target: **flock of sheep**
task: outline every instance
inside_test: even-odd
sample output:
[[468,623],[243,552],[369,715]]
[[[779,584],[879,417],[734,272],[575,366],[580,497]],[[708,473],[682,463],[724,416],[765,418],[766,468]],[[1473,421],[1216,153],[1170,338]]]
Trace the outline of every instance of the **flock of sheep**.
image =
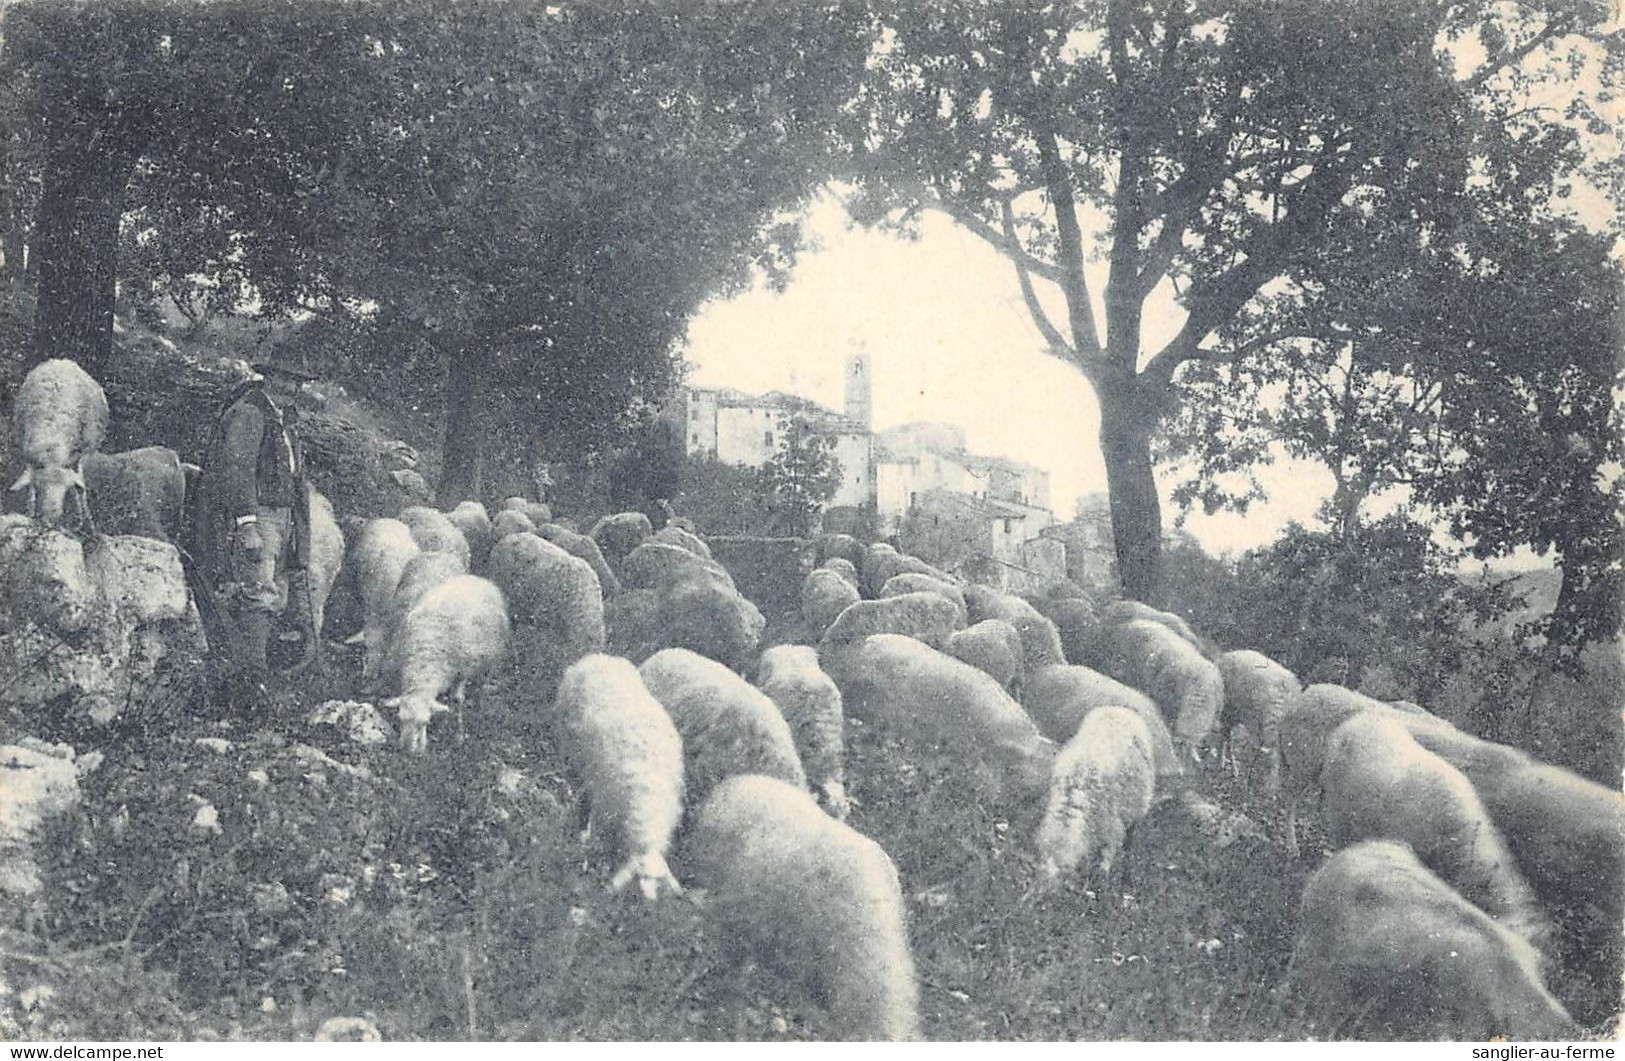
[[[397,712],[403,749],[426,754],[434,717],[464,705],[488,675],[538,666],[550,705],[545,722],[582,795],[592,837],[614,850],[607,884],[654,900],[698,885],[717,938],[727,949],[801,982],[826,1002],[838,1032],[852,1038],[906,1039],[921,1035],[918,993],[899,875],[886,851],[849,825],[842,728],[858,719],[906,757],[950,759],[956,795],[991,807],[1028,838],[1046,890],[1102,880],[1123,867],[1135,829],[1159,799],[1185,797],[1217,769],[1239,775],[1253,810],[1277,818],[1276,836],[1295,856],[1300,815],[1317,810],[1333,854],[1308,880],[1288,980],[1317,1008],[1370,1014],[1378,1033],[1456,1037],[1572,1038],[1581,1031],[1545,985],[1544,962],[1556,915],[1617,935],[1625,896],[1625,798],[1511,748],[1474,738],[1414,705],[1382,703],[1337,686],[1308,687],[1258,651],[1215,652],[1177,616],[1128,600],[1097,608],[1065,585],[1026,597],[967,582],[890,546],[836,534],[818,538],[795,622],[763,652],[766,620],[690,526],[655,528],[638,512],[603,517],[584,535],[539,503],[511,497],[493,517],[479,501],[341,525],[327,506],[317,512],[318,607],[342,576],[360,601],[365,684]],[[77,488],[90,434],[43,425],[26,383],[14,410],[14,433],[47,521]]]

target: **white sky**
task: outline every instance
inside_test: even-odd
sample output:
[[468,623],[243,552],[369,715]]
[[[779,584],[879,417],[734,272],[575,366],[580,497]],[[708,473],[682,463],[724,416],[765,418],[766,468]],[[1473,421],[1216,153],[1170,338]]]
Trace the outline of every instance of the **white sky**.
[[[1099,406],[1078,370],[1049,355],[1028,314],[1008,260],[940,213],[927,214],[917,241],[853,226],[837,198],[827,193],[809,207],[806,226],[817,247],[805,253],[782,296],[760,286],[738,297],[705,305],[690,323],[686,352],[693,384],[730,386],[753,393],[776,389],[799,393],[838,410],[843,403],[842,366],[860,343],[872,356],[874,425],[878,430],[918,419],[962,424],[974,452],[1011,457],[1052,471],[1052,503],[1059,518],[1069,519],[1078,494],[1106,490],[1105,470],[1098,442]],[[1250,548],[1273,539],[1289,518],[1308,523],[1330,489],[1331,475],[1316,465],[1295,462],[1264,470],[1270,500],[1242,515],[1193,513],[1185,526],[1212,552]],[[1147,350],[1155,351],[1176,331],[1184,316],[1169,297],[1153,297],[1148,304],[1144,331]],[[1105,264],[1088,269],[1099,321]],[[1166,501],[1165,482],[1165,522],[1176,515]]]

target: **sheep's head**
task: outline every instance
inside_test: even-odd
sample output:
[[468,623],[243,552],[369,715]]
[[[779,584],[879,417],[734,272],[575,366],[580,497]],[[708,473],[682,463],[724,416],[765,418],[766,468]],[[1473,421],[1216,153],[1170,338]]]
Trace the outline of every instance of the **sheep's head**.
[[400,744],[403,750],[413,754],[421,754],[426,751],[428,725],[434,714],[448,710],[446,706],[431,696],[407,694],[384,701],[384,706],[398,708]]
[[12,491],[27,489],[29,493],[27,509],[35,518],[48,525],[61,524],[71,495],[77,497],[81,504],[85,485],[82,473],[76,468],[57,466],[36,466],[26,469],[10,487]]

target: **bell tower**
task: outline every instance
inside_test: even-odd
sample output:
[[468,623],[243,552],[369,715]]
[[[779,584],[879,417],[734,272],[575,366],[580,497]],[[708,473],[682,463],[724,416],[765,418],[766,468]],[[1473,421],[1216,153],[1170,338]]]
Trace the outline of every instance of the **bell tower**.
[[845,391],[844,412],[847,417],[861,423],[866,429],[871,426],[872,405],[871,400],[871,368],[869,355],[861,342],[856,345],[854,352],[847,358],[845,368]]

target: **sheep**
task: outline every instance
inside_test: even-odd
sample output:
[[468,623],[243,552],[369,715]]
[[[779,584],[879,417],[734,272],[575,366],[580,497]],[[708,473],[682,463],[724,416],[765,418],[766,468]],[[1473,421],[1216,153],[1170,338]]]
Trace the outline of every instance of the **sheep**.
[[866,598],[872,599],[890,576],[901,573],[900,555],[895,547],[885,542],[875,542],[866,547],[862,559],[856,563],[861,579],[860,587]]
[[669,714],[683,740],[685,771],[690,805],[698,804],[719,782],[735,774],[766,774],[805,790],[806,776],[789,726],[771,699],[723,665],[684,648],[669,648],[651,655],[638,669],[645,685]]
[[606,600],[620,591],[620,580],[610,567],[597,544],[590,538],[553,523],[548,523],[538,528],[536,533],[578,558],[588,563],[593,569],[599,580],[601,590]]
[[492,521],[484,505],[476,501],[466,500],[459,503],[445,514],[447,518],[462,534],[470,549],[471,568],[477,568],[483,566],[493,539]]
[[1250,778],[1262,769],[1262,792],[1272,800],[1279,790],[1280,774],[1279,740],[1281,722],[1302,692],[1302,684],[1289,670],[1260,653],[1248,649],[1221,654],[1217,661],[1224,689],[1224,701],[1220,717],[1221,738],[1225,745],[1234,746],[1236,727],[1245,727],[1254,751],[1253,766],[1247,773]]
[[754,683],[774,702],[789,725],[805,771],[820,803],[836,818],[843,821],[850,810],[844,787],[843,741],[843,716],[840,691],[818,664],[816,653],[811,647],[783,645],[770,648],[761,655]]
[[1140,716],[1126,707],[1106,706],[1092,710],[1060,752],[1053,764],[1049,799],[1034,842],[1040,860],[1040,884],[1044,890],[1056,889],[1068,875],[1081,870],[1086,880],[1095,873],[1108,879],[1136,824],[1150,811],[1155,789],[1155,772],[1150,734]]
[[616,564],[624,588],[661,590],[681,582],[700,580],[708,580],[732,592],[738,591],[732,578],[723,566],[677,546],[659,542],[647,542],[636,547]]
[[312,626],[315,636],[319,637],[324,625],[327,602],[338,579],[345,555],[345,542],[331,502],[326,496],[306,485],[310,517],[309,585]]
[[470,570],[472,552],[468,541],[454,523],[444,514],[435,509],[425,506],[409,506],[401,511],[398,518],[411,529],[414,539],[424,552],[450,552],[459,558],[465,571]]
[[185,528],[186,476],[177,452],[166,447],[150,446],[114,454],[91,453],[84,457],[81,466],[87,503],[100,533],[115,535],[129,534],[180,544]]
[[514,495],[506,498],[502,501],[499,507],[499,511],[512,511],[524,514],[527,507],[531,502],[522,496]]
[[772,777],[738,776],[719,785],[699,811],[690,846],[695,879],[707,889],[706,918],[711,931],[733,955],[751,958],[805,985],[828,1009],[839,1039],[908,1040],[919,1039],[918,992],[899,877],[888,854],[872,840],[825,814],[805,792]]
[[833,571],[856,589],[860,589],[860,578],[856,567],[852,562],[841,557],[832,557],[822,562],[819,569]]
[[1028,598],[1028,602],[1055,626],[1061,643],[1063,655],[1067,663],[1083,665],[1089,662],[1099,623],[1093,606],[1087,599],[1076,597],[1041,597]]
[[1025,676],[1025,665],[1019,633],[1006,620],[990,619],[951,633],[943,648],[947,654],[978,668],[993,677],[1012,696],[1020,700]]
[[908,636],[878,633],[859,641],[826,667],[840,690],[847,715],[880,728],[918,751],[951,758],[970,767],[969,785],[987,795],[994,805],[1025,807],[1035,804],[1047,786],[1057,747],[993,678]]
[[1111,603],[1106,609],[1102,618],[1103,623],[1109,625],[1123,624],[1134,621],[1149,621],[1163,626],[1180,637],[1205,656],[1211,655],[1208,644],[1189,625],[1183,618],[1173,613],[1157,609],[1136,600],[1122,599]]
[[855,571],[862,564],[866,550],[864,545],[851,535],[838,533],[822,535],[815,543],[815,556],[821,566],[828,566],[831,559],[840,559],[853,566]]
[[1062,664],[1067,662],[1058,631],[1053,623],[1042,615],[1026,600],[985,587],[972,585],[965,588],[964,595],[971,623],[991,619],[1003,619],[1015,627],[1022,640],[1025,668],[1030,671],[1043,666]]
[[606,608],[607,637],[615,652],[638,662],[665,648],[686,648],[724,664],[739,673],[744,673],[755,659],[767,620],[751,601],[708,582],[683,582],[666,591],[628,590],[611,599]]
[[1163,709],[1165,717],[1171,716],[1174,737],[1192,756],[1207,742],[1218,721],[1224,701],[1224,686],[1220,671],[1191,644],[1160,623],[1144,620],[1134,620],[1108,628],[1112,648],[1101,671],[1146,693]]
[[649,518],[641,512],[625,512],[603,516],[598,520],[588,534],[598,545],[607,560],[616,567],[630,555],[632,551],[652,537],[653,531]]
[[17,389],[12,403],[11,424],[13,448],[26,467],[9,490],[28,489],[27,512],[49,526],[62,522],[69,492],[86,489],[81,466],[85,456],[99,451],[108,427],[109,411],[103,387],[72,360],[53,359],[34,366]]
[[389,638],[393,639],[393,630],[408,611],[433,588],[457,576],[469,573],[454,552],[428,552],[421,549],[406,561],[390,607]]
[[1389,839],[1407,843],[1430,869],[1506,927],[1533,942],[1543,932],[1534,897],[1469,780],[1439,756],[1427,751],[1396,721],[1371,712],[1359,712],[1345,721],[1328,738],[1319,778],[1323,810],[1332,844],[1339,847],[1364,839]]
[[671,718],[645,686],[635,667],[625,659],[594,653],[572,663],[564,672],[556,696],[554,716],[566,760],[583,786],[594,832],[607,833],[623,859],[611,878],[610,888],[618,892],[635,879],[646,900],[655,900],[663,889],[679,895],[682,890],[665,861],[683,810],[683,744]]
[[906,572],[891,577],[883,585],[876,597],[883,599],[915,592],[931,592],[939,594],[955,604],[960,627],[967,624],[968,614],[964,595],[957,585],[925,574]]
[[1420,705],[1408,700],[1399,699],[1387,701],[1388,706],[1397,711],[1419,716],[1436,717]]
[[1178,777],[1185,773],[1162,714],[1154,702],[1142,693],[1088,668],[1074,665],[1040,667],[1028,675],[1021,704],[1046,736],[1060,743],[1070,741],[1091,712],[1105,706],[1124,707],[1136,713],[1145,725],[1159,779]]
[[491,544],[493,548],[497,542],[510,535],[520,533],[539,533],[538,528],[523,511],[505,508],[492,519]]
[[[543,502],[535,502],[527,501],[522,511],[529,518],[533,525],[539,528],[549,523],[555,522],[551,506]],[[573,525],[570,529],[574,529]]]
[[711,551],[706,542],[697,535],[680,527],[669,524],[653,534],[650,540],[683,548],[707,560],[713,559]]
[[602,590],[590,565],[535,534],[513,534],[502,539],[492,550],[488,562],[489,577],[506,593],[515,623],[531,627],[548,637],[566,663],[593,652],[602,651],[607,638]]
[[439,698],[449,688],[460,706],[469,683],[483,678],[506,654],[510,637],[510,622],[502,593],[493,583],[473,575],[459,575],[432,588],[406,614],[397,635],[397,654],[400,665],[401,694],[384,702],[384,706],[399,709],[401,747],[417,755],[426,750],[427,726],[434,713],[447,710]]
[[826,661],[867,636],[880,633],[901,634],[912,637],[935,649],[942,649],[951,633],[960,628],[959,614],[951,601],[935,593],[912,593],[892,598],[859,601],[845,608],[825,632],[819,643],[819,658]]
[[809,573],[802,585],[800,603],[802,617],[812,635],[821,637],[842,611],[860,599],[857,588],[838,573],[827,568],[819,568]]
[[370,520],[358,535],[350,553],[350,566],[358,589],[363,617],[363,685],[370,687],[385,659],[397,591],[407,566],[420,551],[407,526],[391,517]]
[[1306,995],[1314,1009],[1338,1018],[1356,1014],[1355,1033],[1385,1039],[1399,1037],[1486,1040],[1504,1036],[1557,1041],[1577,1038],[1580,1030],[1542,982],[1535,948],[1464,899],[1422,863],[1405,845],[1390,841],[1366,841],[1340,851],[1310,877],[1304,892],[1288,980]]

